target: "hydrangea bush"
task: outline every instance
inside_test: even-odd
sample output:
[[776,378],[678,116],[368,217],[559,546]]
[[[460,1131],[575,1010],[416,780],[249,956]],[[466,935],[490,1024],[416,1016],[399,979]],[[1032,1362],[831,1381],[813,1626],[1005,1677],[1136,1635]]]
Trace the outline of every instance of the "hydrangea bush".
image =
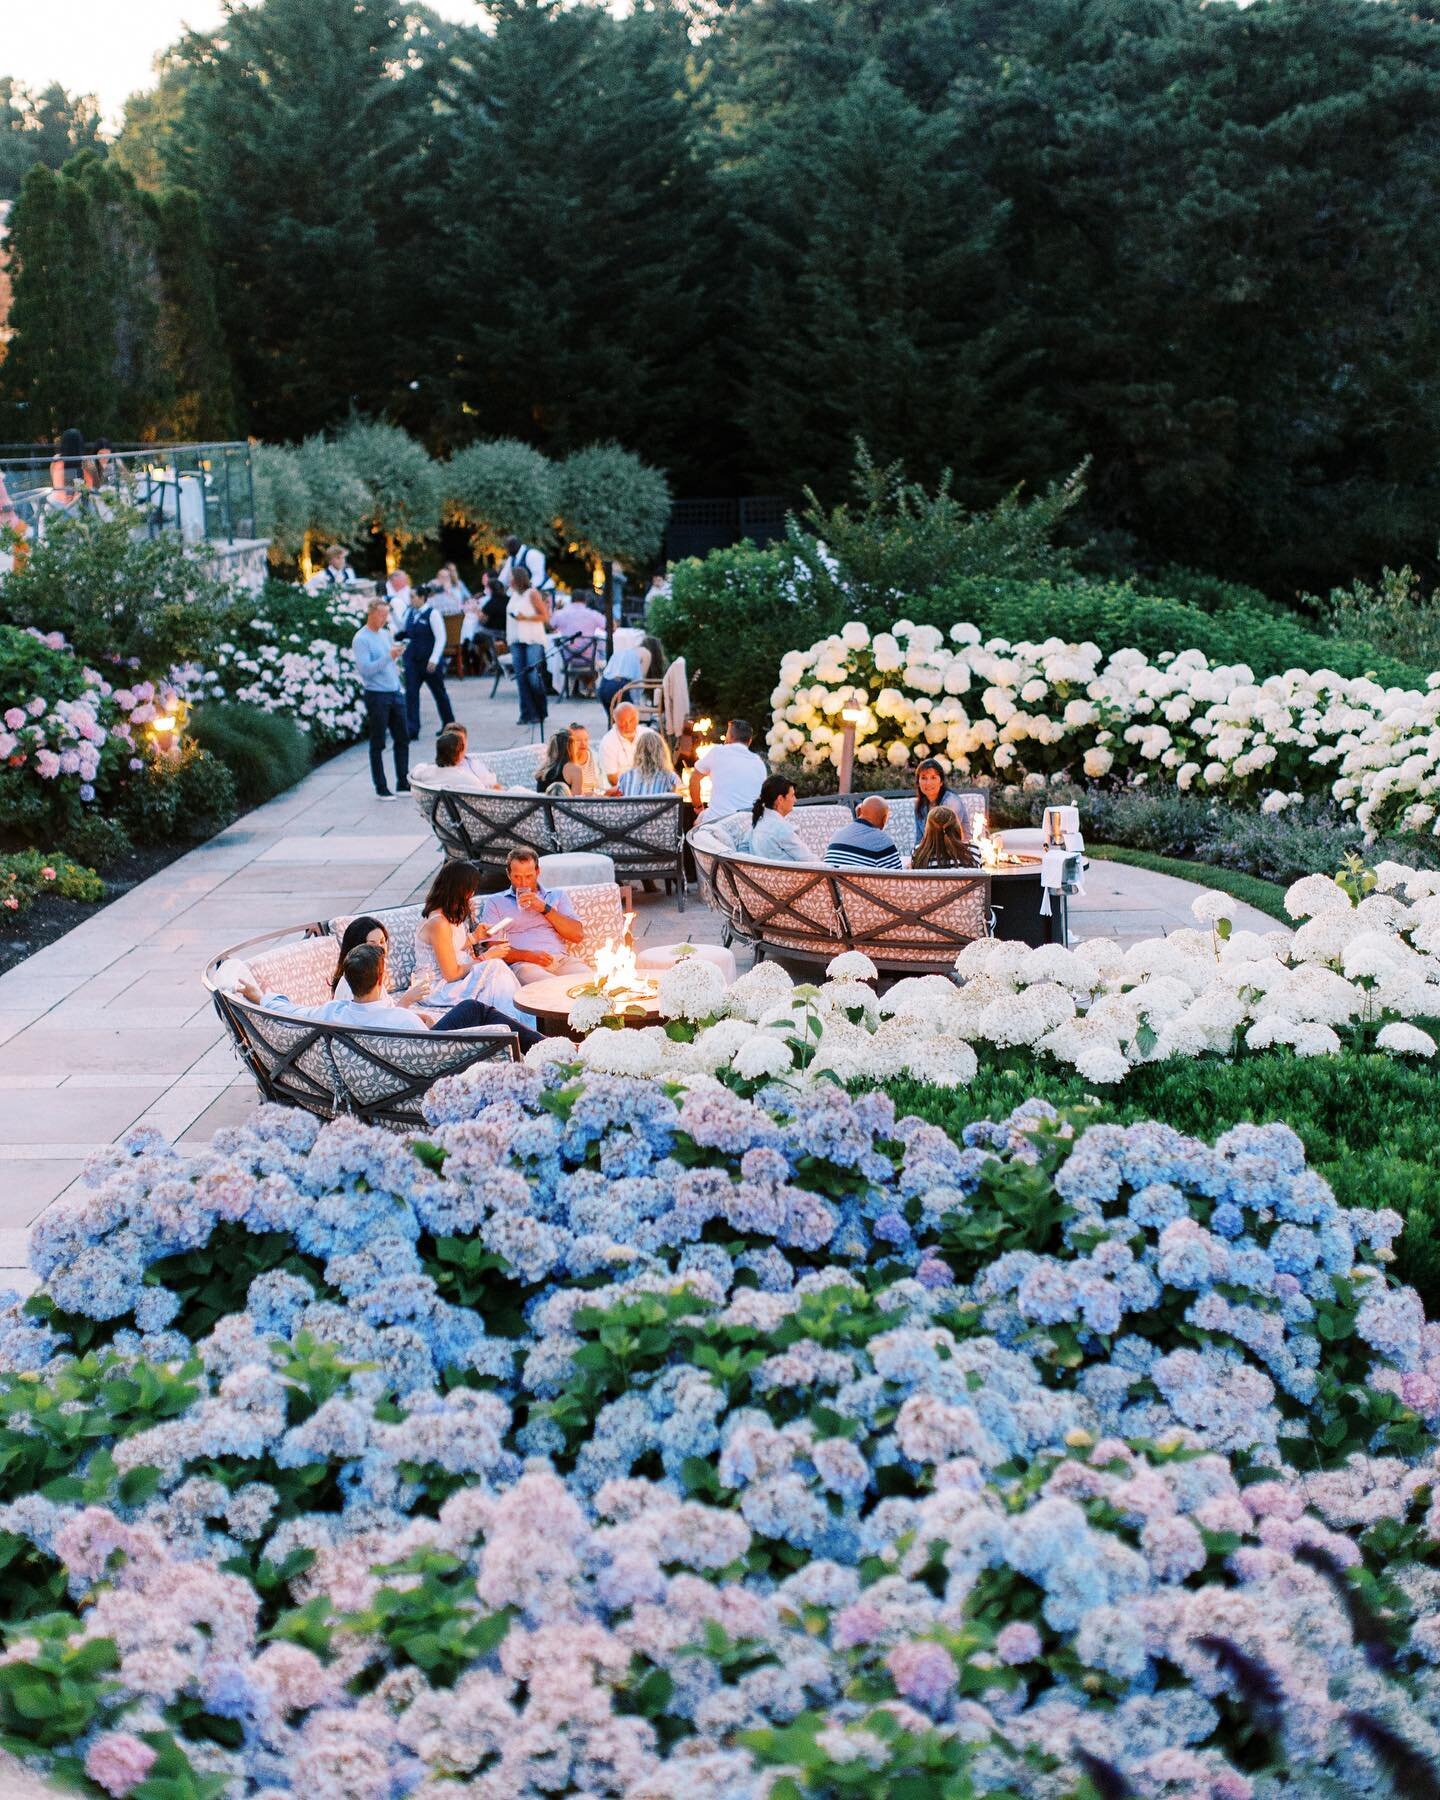
[[[92,807],[114,803],[131,777],[143,770],[150,748],[144,728],[176,706],[182,684],[134,679],[129,669],[106,672],[81,664],[60,634],[0,627],[6,640],[0,646],[0,820],[27,833],[63,831]],[[25,653],[15,654],[10,645],[20,639],[30,640]]]
[[875,636],[860,622],[781,660],[768,739],[772,762],[796,759],[807,772],[839,762],[844,711],[856,712],[856,761],[905,771],[930,755],[963,776],[993,776],[1039,789],[1051,781],[1104,778],[1132,784],[1160,778],[1184,790],[1253,799],[1274,812],[1307,793],[1328,793],[1369,831],[1434,829],[1440,817],[1440,674],[1425,692],[1383,687],[1369,678],[1293,669],[1258,682],[1245,665],[1213,666],[1198,649],[1149,660],[1133,648],[1104,657],[1094,643],[982,641],[978,628],[961,622],[948,632],[905,620]]
[[712,965],[685,958],[660,979],[658,1001],[666,1026],[620,1032],[604,1029],[606,1001],[577,1000],[570,1024],[589,1033],[575,1052],[564,1040],[546,1040],[527,1054],[533,1063],[572,1058],[598,1072],[655,1076],[703,1071],[746,1093],[769,1081],[884,1081],[903,1075],[944,1087],[969,1084],[982,1056],[1045,1055],[1097,1084],[1113,1084],[1139,1065],[1170,1059],[1285,1051],[1304,1057],[1338,1055],[1348,1044],[1419,1059],[1433,1058],[1437,1040],[1422,1022],[1440,1018],[1440,874],[1383,862],[1372,871],[1356,861],[1338,878],[1308,876],[1287,889],[1286,904],[1299,929],[1261,934],[1234,928],[1235,900],[1212,890],[1194,901],[1196,927],[1122,948],[1109,938],[1037,947],[989,938],[969,944],[956,959],[958,982],[937,974],[904,978],[877,995],[875,965],[857,951],[833,958],[823,985],[798,985],[776,964],[760,963],[727,989]]
[[365,729],[363,692],[349,647],[355,632],[364,623],[366,602],[343,593],[311,595],[282,583],[268,583],[258,596],[249,596],[232,608],[225,621],[225,632],[198,683],[198,694],[206,698],[236,701],[290,716],[301,729],[312,735],[321,754],[359,740]]
[[876,1794],[1071,1797],[1098,1793],[1233,1800],[1430,1793],[1440,1757],[1434,1427],[1440,1416],[1440,1331],[1387,1272],[1399,1216],[1339,1207],[1286,1126],[1238,1126],[1210,1146],[1158,1124],[1091,1127],[1034,1102],[955,1141],[874,1094],[763,1084],[747,1099],[700,1071],[672,1083],[588,1073],[554,1063],[480,1067],[431,1091],[426,1138],[267,1109],[189,1158],[142,1131],[95,1160],[80,1191],[43,1215],[31,1243],[42,1292],[0,1318],[0,1546],[10,1598],[0,1676],[4,1741],[115,1796],[305,1794],[309,1800],[577,1795],[677,1800]]

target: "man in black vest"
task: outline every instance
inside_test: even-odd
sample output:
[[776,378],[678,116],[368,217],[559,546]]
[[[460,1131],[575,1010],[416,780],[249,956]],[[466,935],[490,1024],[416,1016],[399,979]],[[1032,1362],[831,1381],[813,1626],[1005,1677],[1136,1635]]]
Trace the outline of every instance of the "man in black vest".
[[433,607],[431,598],[412,593],[401,627],[395,635],[405,646],[404,662],[407,726],[412,742],[420,737],[420,693],[422,686],[428,687],[437,707],[441,727],[452,723],[454,714],[440,667],[444,652],[445,632],[443,620]]

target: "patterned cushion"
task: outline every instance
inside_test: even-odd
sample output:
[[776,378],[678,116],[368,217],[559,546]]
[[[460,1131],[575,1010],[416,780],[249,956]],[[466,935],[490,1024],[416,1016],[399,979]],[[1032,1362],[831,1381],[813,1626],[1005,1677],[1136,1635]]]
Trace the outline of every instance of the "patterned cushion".
[[833,875],[816,867],[770,864],[748,857],[717,858],[712,876],[721,907],[747,936],[758,936],[775,949],[813,956],[827,950],[833,954],[846,933],[836,906]]
[[228,1000],[227,1023],[238,1023],[244,1046],[268,1084],[297,1103],[318,1111],[333,1112],[339,1104],[337,1078],[326,1047],[324,1029],[312,1022],[290,1019],[263,1011],[233,997]]
[[822,860],[829,841],[837,832],[852,822],[852,815],[849,808],[841,805],[822,805],[818,806],[797,806],[789,816],[791,823],[811,854],[818,860]]
[[502,787],[521,785],[533,788],[544,752],[544,746],[536,744],[496,750],[481,750],[470,752],[494,772]]
[[955,873],[847,874],[841,881],[840,904],[857,948],[868,949],[871,944],[887,960],[919,961],[957,953],[962,942],[987,935],[989,909],[986,884]]
[[620,871],[665,867],[677,863],[682,833],[682,812],[680,802],[665,796],[624,798],[592,797],[558,802],[551,808],[556,836],[563,850],[575,852],[593,850],[611,857]]
[[512,1035],[498,1025],[464,1033],[373,1032],[348,1028],[328,1033],[330,1055],[350,1102],[365,1109],[414,1096],[416,1080],[423,1082],[423,1089],[487,1056],[508,1055]]
[[339,946],[338,936],[322,935],[262,951],[250,958],[250,967],[254,979],[262,991],[283,995],[297,1005],[321,1004],[331,997],[330,984],[338,960]]

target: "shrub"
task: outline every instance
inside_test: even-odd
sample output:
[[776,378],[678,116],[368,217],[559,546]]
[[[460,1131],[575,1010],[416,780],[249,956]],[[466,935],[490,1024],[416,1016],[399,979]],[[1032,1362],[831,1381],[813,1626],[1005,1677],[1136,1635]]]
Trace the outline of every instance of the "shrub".
[[237,809],[235,782],[225,765],[197,744],[186,742],[178,756],[155,758],[125,792],[121,822],[136,843],[199,842],[213,835],[233,818]]
[[1341,636],[1366,638],[1391,655],[1430,671],[1440,666],[1440,597],[1434,589],[1427,593],[1417,573],[1407,566],[1397,571],[1387,567],[1374,585],[1357,581],[1348,589],[1333,590],[1326,602],[1318,603],[1328,626]]
[[219,617],[230,596],[226,588],[208,569],[203,552],[183,543],[174,533],[135,537],[128,518],[105,520],[89,515],[54,522],[23,563],[0,583],[0,622],[61,633],[79,658],[105,670],[121,664],[156,679],[168,676],[172,667],[204,660],[215,642]]
[[257,532],[271,540],[272,549],[287,557],[297,556],[304,544],[309,518],[309,495],[304,472],[297,451],[288,446],[256,444],[251,455]]
[[380,421],[354,420],[339,433],[336,443],[364,483],[370,495],[369,528],[382,534],[390,545],[400,546],[437,536],[440,519],[440,481],[438,468],[422,445],[399,427]]
[[469,529],[477,551],[498,545],[511,531],[530,543],[546,545],[554,541],[554,523],[559,510],[558,470],[542,453],[512,438],[473,443],[456,453],[439,473],[446,518]]
[[132,852],[133,844],[129,834],[118,819],[91,810],[82,814],[65,832],[64,848],[76,861],[102,871],[113,868]]
[[590,446],[567,457],[557,470],[562,535],[587,557],[636,565],[653,557],[659,549],[671,511],[671,492],[664,474],[615,444]]
[[238,597],[223,616],[221,637],[203,692],[204,699],[243,702],[263,711],[288,715],[312,741],[318,757],[354,742],[363,732],[365,716],[361,687],[349,647],[364,616],[364,603],[339,591],[323,590],[315,595],[272,581],[257,594]]
[[355,467],[345,447],[316,434],[304,440],[297,449],[297,462],[306,487],[306,531],[322,539],[348,542],[354,535],[367,532],[373,503],[370,489]]
[[758,549],[748,543],[679,563],[673,572],[672,592],[651,603],[650,624],[670,654],[686,657],[691,684],[720,717],[743,716],[762,730],[781,657],[796,645],[807,643],[828,629],[826,614],[808,582],[796,581],[792,555],[780,549]]
[[37,898],[49,895],[68,900],[95,903],[104,898],[104,884],[94,870],[83,866],[60,853],[32,850],[0,855],[0,919],[11,918],[23,913]]
[[301,780],[311,765],[312,743],[291,717],[247,704],[219,702],[202,705],[191,716],[188,727],[191,737],[230,770],[238,804],[245,809],[258,806]]

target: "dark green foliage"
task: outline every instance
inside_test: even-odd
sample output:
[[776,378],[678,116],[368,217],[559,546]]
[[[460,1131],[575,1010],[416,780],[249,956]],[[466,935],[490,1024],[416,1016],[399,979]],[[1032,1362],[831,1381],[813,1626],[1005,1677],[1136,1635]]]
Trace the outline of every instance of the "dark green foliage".
[[235,427],[235,404],[229,353],[220,320],[213,248],[197,195],[179,187],[162,195],[157,209],[157,261],[163,296],[160,325],[168,377],[168,415],[159,424],[160,437],[191,441],[229,438]]
[[214,246],[220,309],[246,413],[261,437],[295,439],[343,417],[354,403],[379,409],[414,318],[414,270],[386,265],[404,220],[425,219],[427,232],[435,214],[410,183],[413,149],[429,98],[405,68],[404,27],[393,10],[369,0],[270,0],[262,7],[238,9],[215,37],[189,39],[181,52],[191,73],[184,111],[169,141],[170,176],[200,195]]
[[174,533],[135,537],[125,517],[103,520],[94,514],[52,522],[43,541],[0,586],[0,621],[63,633],[79,658],[105,668],[114,658],[136,658],[145,674],[166,671],[173,665],[203,658],[216,641],[220,613],[228,592],[209,571],[202,553],[182,543]]
[[137,844],[180,844],[203,841],[225,826],[237,813],[236,785],[226,765],[195,744],[186,744],[178,757],[152,759],[125,789],[120,821]]
[[13,199],[20,193],[24,176],[37,164],[53,171],[61,167],[73,154],[84,149],[103,151],[99,114],[93,96],[72,96],[55,83],[37,95],[10,76],[0,77],[0,199]]
[[566,538],[575,542],[581,554],[634,565],[646,562],[658,552],[671,510],[671,493],[664,474],[614,443],[592,445],[567,457],[557,469],[558,509]]
[[1436,1071],[1381,1054],[1347,1050],[1334,1057],[1303,1058],[1278,1050],[1228,1063],[1211,1058],[1142,1065],[1129,1072],[1121,1088],[1099,1099],[1085,1079],[1020,1053],[988,1053],[970,1086],[946,1091],[904,1080],[886,1084],[901,1113],[914,1112],[956,1134],[975,1118],[1002,1118],[1024,1098],[1037,1096],[1062,1107],[1089,1106],[1095,1119],[1125,1123],[1154,1119],[1209,1141],[1237,1121],[1284,1121],[1302,1138],[1309,1159],[1347,1205],[1395,1208],[1407,1221],[1397,1246],[1399,1278],[1417,1286],[1430,1312],[1440,1305],[1440,1147],[1433,1127],[1440,1093]]
[[259,805],[298,782],[310,768],[312,743],[288,715],[269,713],[245,703],[211,703],[198,708],[188,720],[188,734],[229,770],[234,782],[237,803],[245,810]]
[[119,821],[88,810],[67,827],[64,840],[66,851],[78,861],[103,873],[123,860],[134,848],[129,836]]

